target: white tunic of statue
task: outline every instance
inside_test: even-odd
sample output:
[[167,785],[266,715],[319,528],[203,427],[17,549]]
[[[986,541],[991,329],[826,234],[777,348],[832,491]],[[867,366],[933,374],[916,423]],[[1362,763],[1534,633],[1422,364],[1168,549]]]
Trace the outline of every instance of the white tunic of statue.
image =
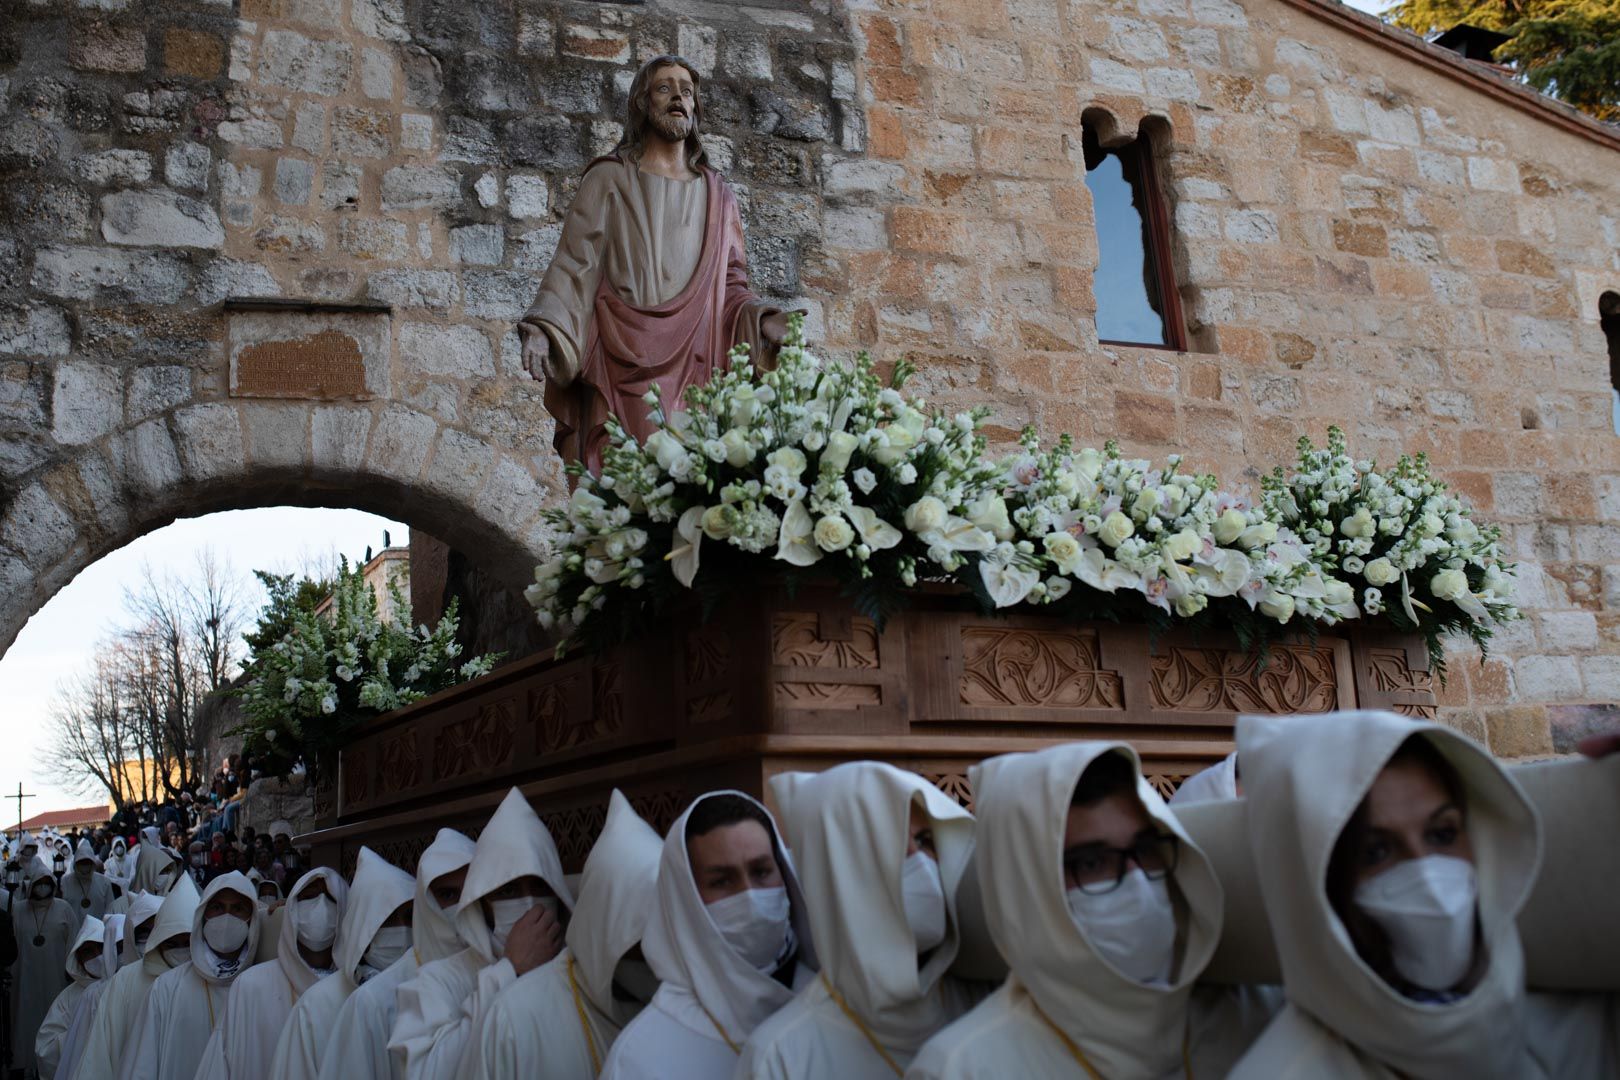
[[[605,1080],[708,1080],[733,1074],[741,1046],[758,1026],[792,999],[794,992],[816,980],[816,956],[803,894],[792,861],[767,810],[745,793],[711,792],[694,801],[669,829],[660,858],[657,907],[643,938],[643,952],[661,984],[651,1003],[623,1030],[611,1049],[602,1074]],[[791,905],[792,929],[799,943],[790,987],[752,965],[727,942],[709,915],[692,877],[685,839],[686,823],[694,808],[706,799],[724,793],[755,802],[771,821],[771,837]]]
[[[356,987],[385,970],[410,948],[407,941],[402,950],[382,961],[374,942],[384,923],[400,908],[413,900],[414,879],[368,848],[361,847],[334,953],[336,973],[319,981],[302,995],[284,1026],[268,1073],[272,1080],[317,1080],[332,1028],[332,1022]],[[408,935],[408,927],[399,928]]]
[[103,989],[76,1072],[63,1080],[111,1080],[120,1075],[126,1044],[155,981],[176,966],[163,948],[175,948],[174,938],[189,934],[200,896],[188,877],[183,879],[164,897],[141,893],[129,916],[137,932],[145,918],[144,912],[154,901],[158,906],[144,947],[138,947],[139,958],[122,966]]
[[435,839],[418,859],[412,919],[413,949],[385,971],[361,985],[344,1004],[337,1017],[320,1070],[321,1080],[393,1080],[395,1066],[387,1048],[397,1014],[398,988],[414,979],[422,967],[461,952],[464,948],[450,914],[440,907],[429,890],[433,881],[468,866],[476,849],[473,841],[455,830],[440,829]]
[[[1193,986],[1215,953],[1224,914],[1224,895],[1208,855],[1194,844],[1157,792],[1142,779],[1135,751],[1125,743],[1081,742],[1037,752],[1002,755],[969,769],[979,827],[975,860],[990,933],[1011,971],[999,989],[924,1045],[906,1075],[917,1080],[975,1080],[995,1076],[1083,1077],[1094,1074],[1121,1080],[1167,1080],[1184,1076],[1187,1054],[1193,1076],[1222,1077],[1271,1015],[1251,994]],[[1130,760],[1140,804],[1159,829],[1179,837],[1180,855],[1171,879],[1173,895],[1180,895],[1180,927],[1169,982],[1148,985],[1123,973],[1094,949],[1084,928],[1069,914],[1061,861],[1066,819],[1079,778],[1094,760],[1111,752]]]
[[221,957],[208,947],[203,934],[204,917],[209,900],[227,890],[253,902],[254,887],[239,871],[220,876],[208,885],[194,910],[190,930],[190,961],[156,978],[150,989],[147,1000],[130,1034],[120,1067],[120,1080],[141,1080],[195,1076],[211,1037],[221,1021],[235,981],[254,962],[263,921],[254,903],[247,940],[235,957]]
[[[31,1068],[35,1066],[35,1039],[44,1018],[66,983],[66,963],[79,923],[69,906],[56,896],[55,878],[44,862],[36,857],[25,869],[23,883],[16,896],[11,913],[18,955],[11,992],[11,1031],[14,1067]],[[41,899],[32,895],[36,883],[43,892],[48,887],[50,893]]]
[[553,839],[525,797],[514,787],[506,796],[481,835],[463,889],[456,916],[457,932],[469,946],[454,956],[423,966],[414,979],[400,987],[398,1013],[389,1044],[398,1072],[408,1080],[455,1080],[470,1039],[496,995],[516,980],[518,974],[493,941],[480,899],[510,882],[526,876],[537,876],[552,890],[565,910],[574,907]]
[[639,979],[624,956],[639,944],[656,901],[656,882],[662,842],[617,789],[612,793],[604,826],[583,867],[578,902],[566,932],[567,948],[552,961],[523,975],[496,997],[462,1062],[464,1080],[500,1080],[520,1076],[541,1080],[595,1080],[618,1033],[644,1006],[626,988],[650,998],[655,985],[643,960]]
[[87,917],[81,922],[67,957],[65,970],[70,982],[55,998],[39,1028],[34,1041],[34,1053],[41,1080],[54,1080],[61,1058],[62,1044],[73,1014],[90,985],[99,980],[100,975],[92,975],[77,956],[79,948],[89,942],[104,948],[105,927],[97,918]]

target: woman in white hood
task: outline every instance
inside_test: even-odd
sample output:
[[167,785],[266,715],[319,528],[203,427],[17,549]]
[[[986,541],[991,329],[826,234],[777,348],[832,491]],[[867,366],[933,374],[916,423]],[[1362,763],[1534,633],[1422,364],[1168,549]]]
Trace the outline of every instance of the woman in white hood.
[[421,967],[417,977],[399,988],[399,1009],[389,1047],[407,1080],[454,1080],[470,1039],[495,996],[525,973],[553,958],[561,949],[565,912],[574,905],[553,838],[520,790],[510,789],[481,835],[464,883],[456,916],[457,933],[469,946],[456,955]]
[[[156,978],[189,961],[190,929],[200,896],[187,876],[165,898],[141,893],[129,914],[139,958],[122,965],[99,994],[97,1007],[77,1069],[63,1080],[109,1080],[119,1074],[126,1043]],[[156,901],[155,914],[147,914]]]
[[334,1019],[353,990],[397,962],[411,946],[410,918],[414,879],[365,846],[358,855],[355,875],[337,941],[335,974],[318,982],[302,995],[284,1026],[269,1074],[272,1080],[317,1080]]
[[41,859],[36,858],[24,866],[24,881],[14,900],[11,916],[18,956],[11,989],[13,1067],[35,1068],[35,1039],[43,1019],[63,987],[63,977],[79,924],[70,906],[57,897],[56,878]]
[[924,1042],[972,1006],[969,988],[945,976],[960,947],[955,895],[973,849],[973,816],[921,776],[878,762],[853,762],[817,774],[783,773],[769,784],[802,877],[821,969],[819,979],[754,1031],[744,1046],[736,1076],[787,1080],[835,1075],[844,1080],[877,1080],[902,1073]]
[[1318,717],[1241,717],[1237,737],[1244,764],[1250,849],[1282,968],[1289,1004],[1231,1074],[1240,1080],[1319,1077],[1501,1080],[1598,1075],[1564,1067],[1545,1070],[1532,1053],[1527,1036],[1524,959],[1515,920],[1533,885],[1541,841],[1536,813],[1519,787],[1485,749],[1445,727],[1385,712],[1350,712]]
[[152,1080],[195,1076],[216,1027],[221,1023],[235,980],[252,965],[262,927],[251,883],[238,871],[219,876],[207,886],[193,913],[189,944],[190,961],[156,978],[129,1037],[128,1048],[121,1061],[120,1080]]
[[452,916],[459,903],[462,886],[476,846],[472,840],[456,830],[442,828],[418,860],[411,920],[412,947],[404,956],[380,974],[360,985],[348,998],[336,1018],[320,1068],[321,1080],[392,1080],[393,1066],[387,1046],[397,1014],[397,988],[415,978],[420,967],[456,954],[466,947],[456,932]]
[[656,882],[662,842],[617,789],[612,794],[604,826],[583,867],[578,903],[566,931],[567,947],[556,959],[522,976],[498,995],[484,1018],[465,1059],[461,1075],[468,1080],[500,1080],[521,1075],[536,1080],[594,1080],[618,1034],[652,997],[658,986],[638,948],[656,902]]
[[282,1032],[297,1001],[319,981],[335,972],[334,953],[348,895],[348,885],[336,870],[324,867],[310,870],[295,882],[281,925],[275,961],[253,965],[236,980],[196,1075],[196,1080],[267,1080]]
[[1244,1008],[1245,998],[1222,990],[1194,990],[1194,984],[1214,954],[1222,924],[1225,899],[1208,857],[1191,841],[1157,793],[1143,780],[1135,751],[1126,743],[1085,742],[994,758],[970,769],[977,819],[976,863],[990,934],[1012,970],[1000,989],[925,1045],[906,1075],[921,1080],[964,1080],[987,1077],[1107,1077],[1111,1080],[1167,1080],[1173,1076],[1222,1077],[1270,1014]]
[[658,905],[643,936],[643,951],[660,986],[651,1003],[623,1030],[607,1056],[602,1075],[607,1080],[706,1080],[733,1075],[743,1044],[757,1027],[815,979],[816,961],[803,893],[773,818],[760,802],[738,791],[719,791],[699,796],[672,826],[664,842],[657,879]]
[[106,960],[105,928],[98,918],[86,917],[80,924],[65,966],[70,982],[55,998],[39,1028],[34,1041],[34,1053],[40,1080],[54,1080],[61,1059],[62,1043],[72,1016],[88,986],[104,977]]

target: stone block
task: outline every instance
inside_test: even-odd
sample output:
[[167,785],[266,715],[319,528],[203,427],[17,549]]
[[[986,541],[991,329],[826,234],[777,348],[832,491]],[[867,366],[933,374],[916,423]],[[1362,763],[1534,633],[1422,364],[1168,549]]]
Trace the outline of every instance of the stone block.
[[499,225],[477,224],[450,229],[450,251],[452,260],[456,262],[493,266],[501,264],[504,258],[504,231]]
[[227,345],[230,362],[229,392],[234,397],[262,397],[304,400],[386,397],[390,386],[388,369],[391,351],[390,319],[387,314],[319,311],[245,311],[230,312],[227,327]]
[[1519,194],[1521,189],[1518,167],[1514,162],[1479,156],[1470,156],[1467,160],[1468,183],[1475,189]]
[[412,375],[443,376],[461,378],[495,376],[495,368],[490,340],[484,332],[472,326],[422,323],[406,323],[399,332],[399,354],[401,362]]
[[163,419],[153,419],[139,425],[124,436],[125,476],[134,494],[149,497],[169,494],[181,481],[182,475],[178,452],[167,425]]
[[266,252],[293,255],[309,254],[324,251],[326,246],[325,230],[319,223],[289,216],[273,215],[254,235],[254,243],[257,248]]
[[388,113],[339,105],[332,112],[332,146],[337,155],[348,157],[374,158],[387,157],[392,151],[392,117]]
[[128,422],[139,422],[185,404],[192,396],[191,372],[188,368],[172,365],[154,365],[138,368],[130,373],[125,402],[125,415]]
[[0,120],[0,169],[37,169],[55,158],[60,148],[60,138],[57,131],[43,123],[21,116],[11,116]]
[[1584,693],[1577,660],[1572,656],[1533,655],[1519,657],[1514,666],[1514,681],[1522,700],[1545,702],[1579,700]]
[[152,163],[150,155],[142,151],[126,149],[113,149],[80,157],[73,162],[73,172],[87,183],[96,186],[109,186],[115,184],[135,184],[144,183],[150,179],[152,174]]
[[438,60],[432,54],[417,46],[409,46],[401,56],[405,80],[404,104],[414,108],[426,108],[436,104],[442,92],[442,74]]
[[19,491],[4,511],[4,517],[0,521],[0,543],[37,570],[47,567],[66,555],[77,533],[75,523],[65,509],[54,500],[42,484],[34,483]]
[[402,222],[385,219],[361,218],[348,218],[339,223],[339,245],[342,250],[361,260],[399,260],[408,257],[407,225]]
[[188,264],[174,253],[159,251],[130,251],[113,248],[75,247],[53,247],[40,250],[36,256],[32,282],[34,287],[50,295],[66,299],[94,300],[107,305],[136,303],[169,304],[178,300],[191,284]]
[[523,234],[518,239],[513,265],[519,269],[544,272],[550,264],[561,235],[562,223],[553,223]]
[[84,71],[118,73],[142,72],[146,67],[146,40],[143,26],[138,23],[120,24],[97,19],[73,24],[68,33],[68,61],[73,67]]
[[688,59],[706,80],[713,75],[716,60],[719,31],[716,27],[682,21],[678,31],[678,54]]
[[824,189],[828,194],[845,195],[862,193],[876,194],[894,191],[902,185],[906,176],[906,171],[902,166],[880,162],[857,160],[834,160],[824,163],[826,178]]
[[55,307],[0,305],[0,355],[21,356],[58,356],[67,354],[71,347],[71,332],[65,313]]
[[298,106],[295,116],[292,140],[293,145],[312,154],[320,154],[325,145],[326,107],[318,102],[306,101]]
[[317,40],[291,30],[269,30],[264,33],[258,75],[264,83],[300,92],[326,96],[338,95],[348,87],[353,65],[352,46],[340,40]]
[[549,211],[549,191],[545,176],[522,174],[508,176],[506,185],[508,211],[512,217],[520,219],[542,218],[547,216]]
[[768,38],[757,35],[732,34],[722,43],[722,64],[732,79],[767,82],[773,79],[773,62]]
[[245,465],[242,429],[239,415],[234,406],[218,403],[192,405],[174,413],[173,424],[181,463],[185,476],[192,481],[212,481],[236,478],[243,474]]
[[428,150],[432,148],[434,127],[433,116],[425,114],[407,113],[400,116],[400,147],[409,150]]
[[1224,229],[1226,239],[1239,243],[1253,244],[1276,243],[1279,237],[1275,213],[1265,210],[1248,209],[1228,212],[1225,216]]
[[483,173],[474,184],[474,191],[480,206],[487,209],[497,206],[500,200],[500,179],[495,173]]
[[188,190],[205,191],[208,184],[208,176],[212,160],[208,147],[202,144],[188,141],[182,141],[171,145],[166,152],[164,170],[166,180],[171,187]]
[[413,269],[375,271],[367,280],[367,294],[370,299],[389,304],[393,308],[420,308],[445,312],[459,299],[459,290],[455,275],[445,271]]
[[463,273],[463,307],[466,313],[475,317],[495,320],[514,321],[522,317],[534,302],[540,281],[533,275],[519,271],[489,270],[470,270]]
[[1598,628],[1595,616],[1590,611],[1556,611],[1536,613],[1537,627],[1543,648],[1551,652],[1564,652],[1597,648],[1598,641]]
[[309,415],[307,405],[265,402],[243,404],[240,409],[247,440],[247,460],[255,470],[272,469],[301,472],[308,462],[309,430]]
[[1202,92],[1196,76],[1192,72],[1178,68],[1155,68],[1147,71],[1145,78],[1145,88],[1148,95],[1175,102],[1196,102],[1200,100]]
[[228,199],[252,199],[258,195],[262,184],[262,172],[252,165],[241,165],[230,162],[221,162],[218,169],[222,194]]
[[389,53],[379,49],[368,47],[362,51],[361,72],[362,91],[367,98],[386,100],[391,99],[393,95],[394,74],[392,57]]
[[311,197],[314,179],[314,164],[308,160],[295,158],[283,158],[277,161],[274,185],[275,196],[280,202],[290,205],[306,205]]
[[820,102],[810,97],[782,92],[775,89],[760,88],[750,93],[750,105],[753,130],[759,134],[771,134],[781,138],[810,142],[825,141],[831,137],[831,117]]
[[352,209],[357,208],[360,198],[360,188],[363,172],[360,166],[341,162],[327,161],[323,163],[321,189],[319,203],[325,210]]
[[224,65],[226,50],[224,41],[217,36],[203,31],[172,26],[165,31],[163,41],[163,60],[165,73],[200,79],[212,79],[219,75]]
[[1486,718],[1488,744],[1493,754],[1502,758],[1510,758],[1544,756],[1552,752],[1552,741],[1547,709],[1542,706],[1519,706],[1487,710]]
[[1089,61],[1091,83],[1099,87],[1131,93],[1140,94],[1144,92],[1144,85],[1141,75],[1133,68],[1118,62],[1098,57],[1092,57]]
[[539,115],[519,118],[507,127],[506,151],[511,164],[555,171],[572,170],[584,164],[584,156],[581,150],[580,133],[566,117],[551,115]]
[[374,425],[366,459],[369,469],[378,474],[411,483],[419,479],[439,426],[433,418],[402,406],[390,406],[377,417]]
[[281,296],[282,290],[269,269],[262,264],[227,258],[215,258],[204,268],[198,286],[196,296],[198,303],[204,306],[215,304],[227,298],[263,298]]
[[404,0],[352,0],[350,15],[351,23],[356,31],[366,36],[392,42],[408,42],[411,38],[406,22]]
[[825,214],[823,236],[826,243],[832,247],[864,251],[878,251],[888,247],[888,237],[885,215],[881,210],[856,207],[828,208]]
[[252,149],[279,149],[284,145],[285,135],[281,125],[270,120],[258,118],[239,121],[227,121],[220,124],[217,130],[219,136],[223,141]]
[[98,364],[62,362],[56,366],[52,398],[52,435],[59,444],[78,445],[94,441],[115,428],[122,417],[123,399],[122,379],[117,369]]
[[45,365],[23,361],[11,360],[0,363],[0,418],[8,427],[25,428],[37,431],[44,429],[48,422],[50,393],[49,374]]
[[1549,706],[1547,710],[1553,753],[1576,754],[1579,742],[1590,736],[1612,733],[1620,728],[1620,684],[1620,657],[1588,657],[1583,662],[1587,667],[1588,688],[1591,696],[1602,704],[1564,705]]
[[597,27],[581,24],[569,24],[562,30],[561,51],[566,56],[615,64],[626,64],[631,56],[629,36],[622,31],[606,27]]
[[495,451],[486,443],[472,435],[448,427],[441,432],[425,482],[431,489],[458,501],[466,498],[468,492],[476,492],[484,482],[495,460]]
[[350,479],[363,463],[372,419],[371,411],[362,408],[331,406],[314,406],[311,411],[311,457],[313,469],[318,476],[323,473]]
[[166,189],[125,190],[103,196],[101,200],[103,238],[112,243],[139,246],[188,247],[218,249],[224,246],[224,232],[217,213],[207,204]]
[[458,204],[461,196],[459,175],[451,169],[439,166],[397,166],[384,173],[382,185],[382,205],[384,210],[432,208],[447,208]]

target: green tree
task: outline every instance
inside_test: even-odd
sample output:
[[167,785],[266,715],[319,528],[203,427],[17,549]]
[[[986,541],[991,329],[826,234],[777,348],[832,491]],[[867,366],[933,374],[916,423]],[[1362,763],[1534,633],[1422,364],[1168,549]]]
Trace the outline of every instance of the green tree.
[[1620,0],[1405,0],[1382,13],[1395,24],[1425,35],[1464,23],[1510,35],[1512,39],[1495,51],[1497,60],[1514,65],[1526,82],[1601,120],[1620,121]]

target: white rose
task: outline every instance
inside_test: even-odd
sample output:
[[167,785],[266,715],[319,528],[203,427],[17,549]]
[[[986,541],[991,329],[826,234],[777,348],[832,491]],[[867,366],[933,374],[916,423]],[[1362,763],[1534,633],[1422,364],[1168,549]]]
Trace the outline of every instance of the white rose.
[[968,517],[973,524],[990,532],[1000,541],[1010,540],[1015,531],[1010,521],[1006,504],[1000,495],[988,495],[981,498],[968,508]]
[[1157,488],[1146,488],[1137,495],[1132,505],[1132,516],[1144,520],[1155,513],[1163,503],[1163,497]]
[[848,547],[855,537],[854,529],[840,516],[824,516],[817,522],[813,534],[816,545],[824,551],[833,552],[841,551]]
[[1340,524],[1340,530],[1343,535],[1351,538],[1372,536],[1376,531],[1377,526],[1370,511],[1365,507],[1361,507],[1352,515],[1342,520]]
[[1447,569],[1435,574],[1430,583],[1430,590],[1437,599],[1450,601],[1454,601],[1470,592],[1465,572],[1458,569]]
[[1441,518],[1434,514],[1425,514],[1419,521],[1417,530],[1421,536],[1426,537],[1438,536],[1444,528],[1444,523]]
[[1069,533],[1060,531],[1047,534],[1043,539],[1046,554],[1051,558],[1058,569],[1065,573],[1073,573],[1077,566],[1083,550],[1079,542]]
[[725,452],[725,461],[734,468],[743,468],[752,462],[755,451],[746,434],[741,428],[734,427],[725,432],[721,439]]
[[709,508],[704,512],[701,521],[701,526],[705,535],[714,540],[724,540],[731,534],[731,526],[726,517],[724,505],[717,505]]
[[1399,579],[1400,574],[1388,558],[1379,557],[1366,564],[1363,573],[1367,581],[1371,585],[1381,587],[1392,583]]
[[1239,537],[1248,526],[1246,517],[1242,511],[1232,508],[1222,513],[1213,525],[1213,535],[1217,543],[1224,545],[1229,545]]
[[864,494],[870,494],[877,485],[877,479],[870,469],[863,467],[854,471],[851,478],[856,487]]
[[1114,511],[1103,521],[1098,533],[1099,539],[1110,547],[1116,547],[1126,539],[1133,535],[1135,528],[1132,520],[1120,511]]
[[1162,550],[1166,557],[1177,562],[1186,560],[1202,549],[1202,541],[1195,531],[1185,529],[1163,540]]
[[1264,522],[1247,528],[1237,538],[1237,545],[1245,550],[1252,550],[1258,547],[1262,547],[1272,542],[1277,535],[1278,527],[1275,522]]
[[767,456],[768,465],[782,468],[790,475],[795,478],[800,477],[808,463],[804,453],[795,447],[781,447]]
[[688,457],[687,452],[675,438],[662,429],[653,433],[646,441],[645,449],[653,455],[659,466],[663,471],[672,475],[685,463]]
[[1349,584],[1334,579],[1326,581],[1323,600],[1330,606],[1346,604],[1353,602],[1354,596],[1354,590]]
[[1260,611],[1267,616],[1281,623],[1285,623],[1291,618],[1295,611],[1295,600],[1290,596],[1279,593],[1274,593],[1269,597],[1261,601],[1258,606]]
[[947,517],[946,507],[941,500],[932,496],[924,496],[905,511],[904,520],[906,527],[915,533],[922,534],[937,531],[943,526]]
[[852,455],[858,444],[857,437],[847,432],[835,431],[828,436],[826,449],[820,458],[820,469],[824,472],[830,470],[837,474],[843,473],[847,468]]
[[1204,593],[1193,592],[1184,595],[1177,599],[1174,604],[1177,614],[1183,617],[1189,617],[1196,614],[1208,606],[1208,598]]

